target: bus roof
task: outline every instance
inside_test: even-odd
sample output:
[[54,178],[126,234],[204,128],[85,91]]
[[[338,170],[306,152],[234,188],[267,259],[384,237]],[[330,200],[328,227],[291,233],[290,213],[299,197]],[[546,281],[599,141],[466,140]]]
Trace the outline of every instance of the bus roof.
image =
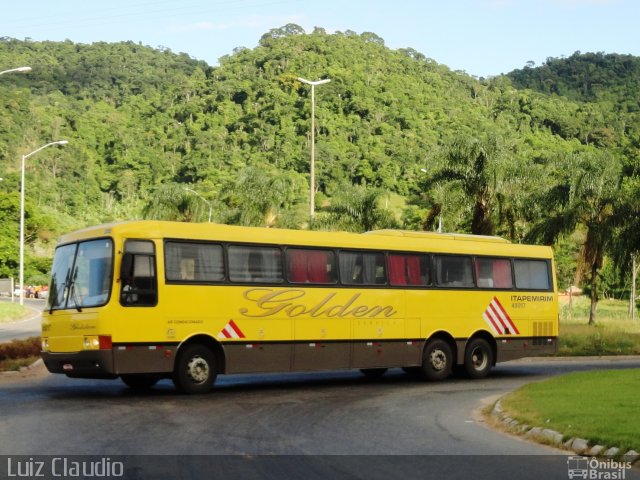
[[483,242],[506,243],[510,243],[509,241],[503,238],[495,236],[490,236],[466,234],[443,233],[419,231],[395,230],[385,229],[366,232],[366,234],[406,237],[427,239],[434,240],[449,240],[468,241]]
[[424,232],[397,230],[381,230],[368,232],[364,234],[341,232],[323,231],[294,230],[271,228],[234,226],[210,223],[191,223],[147,220],[114,223],[90,227],[63,235],[57,244],[65,244],[80,240],[102,237],[152,239],[181,239],[230,242],[253,244],[259,243],[264,244],[291,245],[359,249],[378,249],[404,251],[421,251],[437,253],[474,253],[484,255],[519,256],[537,258],[551,258],[552,252],[550,247],[514,244],[500,237],[446,233]]

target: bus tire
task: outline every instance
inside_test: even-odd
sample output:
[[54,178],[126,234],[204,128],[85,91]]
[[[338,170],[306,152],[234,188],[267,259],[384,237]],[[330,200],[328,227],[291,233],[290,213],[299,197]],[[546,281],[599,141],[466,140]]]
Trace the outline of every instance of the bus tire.
[[444,340],[436,338],[428,342],[423,352],[422,373],[425,378],[430,381],[440,381],[445,379],[451,374],[452,370],[453,357],[450,345]]
[[142,391],[151,389],[159,380],[159,377],[153,375],[143,374],[121,374],[121,379],[130,389]]
[[381,377],[386,373],[388,369],[383,367],[379,368],[368,368],[362,369],[360,370],[362,374],[363,374],[368,378],[374,379],[375,378],[379,378]]
[[464,366],[466,374],[471,378],[476,379],[483,378],[487,376],[493,364],[493,350],[487,341],[482,338],[476,338],[468,344],[465,351]]
[[174,385],[180,392],[188,394],[202,394],[210,391],[216,379],[217,375],[214,353],[210,349],[203,345],[199,344],[193,344],[185,347],[183,351],[179,353],[176,363],[173,378]]

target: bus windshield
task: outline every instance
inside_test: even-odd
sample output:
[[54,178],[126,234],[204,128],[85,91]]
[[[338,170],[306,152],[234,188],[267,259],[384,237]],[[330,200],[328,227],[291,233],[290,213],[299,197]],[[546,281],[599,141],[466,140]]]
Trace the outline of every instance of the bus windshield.
[[57,247],[53,263],[48,308],[52,310],[56,309],[75,308],[79,310],[84,307],[94,307],[106,304],[110,295],[113,271],[113,243],[111,239],[105,238],[64,245]]

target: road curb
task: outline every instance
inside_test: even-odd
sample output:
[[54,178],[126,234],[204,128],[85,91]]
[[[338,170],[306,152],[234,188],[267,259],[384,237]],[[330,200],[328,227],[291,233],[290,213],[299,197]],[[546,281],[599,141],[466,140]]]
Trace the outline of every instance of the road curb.
[[619,361],[640,360],[640,355],[602,355],[598,356],[594,355],[592,356],[559,356],[537,357],[527,357],[507,362],[505,362],[506,365],[511,364],[521,364],[547,362],[574,362],[595,361],[595,360],[615,362]]
[[620,447],[599,445],[587,439],[573,437],[569,437],[557,431],[538,426],[531,426],[520,422],[507,415],[502,408],[501,400],[499,398],[494,404],[490,414],[494,418],[509,432],[540,443],[570,450],[580,455],[595,457],[614,458],[618,458],[623,461],[632,464],[638,463],[640,459],[640,453],[631,450],[621,455]]

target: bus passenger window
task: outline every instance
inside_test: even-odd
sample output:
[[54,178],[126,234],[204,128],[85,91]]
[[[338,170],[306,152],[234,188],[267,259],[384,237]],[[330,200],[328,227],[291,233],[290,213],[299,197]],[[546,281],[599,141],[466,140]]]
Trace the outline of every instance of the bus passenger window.
[[519,289],[542,290],[550,290],[549,271],[548,262],[544,260],[522,260],[516,259],[514,262],[516,286]]
[[235,282],[260,283],[283,283],[281,249],[274,247],[238,246],[230,246],[228,251],[229,253],[229,267],[230,281]]
[[224,269],[223,250],[221,245],[205,243],[168,241],[165,244],[165,275],[166,279],[169,283],[173,282],[177,283],[188,282],[202,283],[209,282],[220,282],[224,280]]
[[336,283],[335,255],[333,251],[290,248],[286,251],[287,263],[287,278],[290,283],[297,283],[330,284]]
[[343,284],[354,285],[378,285],[386,283],[386,270],[384,253],[355,252],[341,251],[339,254],[339,259],[340,277]]
[[430,285],[429,258],[427,255],[408,254],[389,254],[389,280],[391,285],[398,286],[408,285],[413,286]]
[[511,262],[509,259],[497,258],[477,257],[475,265],[477,280],[477,284],[479,288],[490,289],[511,289],[513,285],[511,271]]
[[446,287],[463,288],[468,288],[474,286],[472,271],[472,263],[470,257],[460,256],[449,256],[437,255],[435,257],[436,277],[437,285]]

